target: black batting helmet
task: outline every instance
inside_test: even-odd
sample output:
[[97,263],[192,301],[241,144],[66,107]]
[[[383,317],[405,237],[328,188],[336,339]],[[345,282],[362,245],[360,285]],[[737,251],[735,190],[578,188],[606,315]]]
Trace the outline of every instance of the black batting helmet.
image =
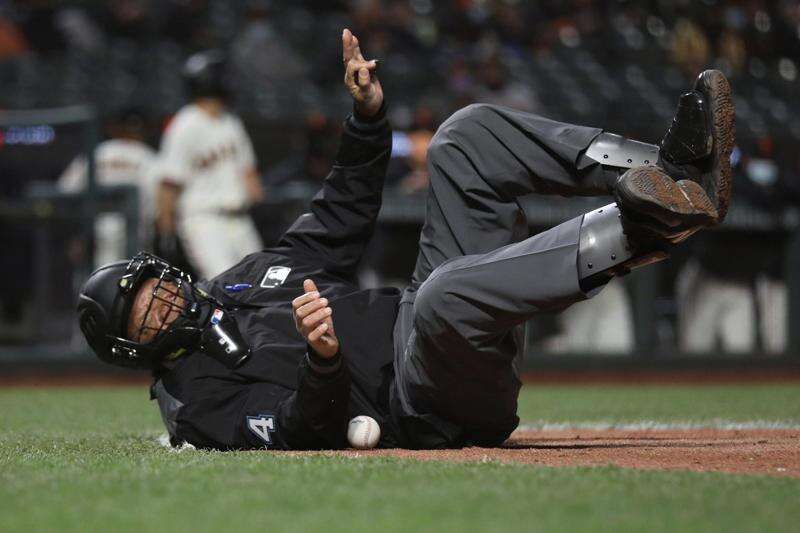
[[226,98],[228,94],[226,79],[227,57],[221,50],[212,49],[193,54],[186,60],[182,72],[183,77],[188,87],[191,98]]

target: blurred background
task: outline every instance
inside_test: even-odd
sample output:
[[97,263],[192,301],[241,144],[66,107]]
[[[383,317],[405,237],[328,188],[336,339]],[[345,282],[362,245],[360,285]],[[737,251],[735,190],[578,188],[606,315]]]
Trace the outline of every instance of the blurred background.
[[[170,189],[169,161],[180,138],[176,119],[199,103],[187,76],[185,62],[193,53],[215,48],[223,55],[224,111],[244,125],[236,145],[212,157],[245,153],[241,179],[252,169],[255,180],[242,187],[241,202],[224,213],[252,224],[262,242],[269,246],[303,209],[332,165],[342,121],[351,107],[341,83],[341,30],[348,26],[360,39],[366,57],[381,59],[380,73],[394,130],[393,153],[379,226],[361,269],[362,285],[404,285],[413,267],[427,184],[425,149],[436,127],[454,110],[475,101],[504,105],[657,143],[670,123],[677,99],[701,69],[713,67],[724,71],[733,85],[737,117],[734,203],[725,224],[678,247],[671,260],[612,283],[598,298],[528,324],[526,365],[703,364],[768,366],[800,358],[800,97],[800,2],[781,0],[701,1],[333,0],[114,0],[108,1],[0,0],[0,362],[11,366],[36,361],[91,362],[73,313],[76,290],[94,266],[144,249],[157,251],[199,275],[214,271],[198,262],[179,199],[172,198],[176,227],[170,227],[157,207]],[[530,197],[524,203],[532,231],[549,227],[610,200]],[[203,211],[203,196],[193,196],[192,206]]]

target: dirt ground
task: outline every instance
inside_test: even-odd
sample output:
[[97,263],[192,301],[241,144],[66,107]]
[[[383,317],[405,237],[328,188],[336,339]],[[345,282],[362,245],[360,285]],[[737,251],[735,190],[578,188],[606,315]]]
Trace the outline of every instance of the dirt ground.
[[734,430],[710,429],[688,430],[583,430],[518,430],[501,448],[468,448],[457,450],[348,450],[342,453],[352,457],[367,456],[387,456],[428,460],[471,461],[496,461],[559,467],[614,465],[627,468],[669,470],[711,471],[793,477],[800,478],[800,430]]

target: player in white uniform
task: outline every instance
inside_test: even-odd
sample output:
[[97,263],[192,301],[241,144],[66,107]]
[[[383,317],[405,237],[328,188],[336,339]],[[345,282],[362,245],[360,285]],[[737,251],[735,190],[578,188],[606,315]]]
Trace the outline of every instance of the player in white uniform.
[[224,61],[220,52],[208,51],[190,56],[184,71],[194,100],[178,112],[166,130],[162,141],[159,165],[158,228],[161,235],[179,235],[189,260],[201,277],[209,279],[235,264],[245,255],[260,250],[263,244],[248,212],[251,205],[262,200],[264,194],[256,168],[256,160],[251,142],[240,120],[228,110],[225,104]]
[[[109,127],[111,138],[97,145],[94,152],[97,184],[101,186],[130,185],[138,187],[140,212],[139,230],[139,241],[135,247],[141,249],[150,249],[154,216],[154,189],[155,184],[153,172],[156,152],[144,142],[144,129],[143,120],[137,112],[126,111]],[[124,218],[121,213],[107,212],[98,214],[94,224],[96,241],[95,254],[95,266],[122,259],[127,255],[125,244],[126,231]],[[61,191],[68,193],[76,193],[82,191],[87,187],[88,177],[88,162],[86,156],[79,156],[73,160],[58,180],[58,186]]]
[[608,283],[602,292],[590,300],[579,302],[559,314],[557,318],[560,328],[560,333],[544,340],[543,347],[546,351],[557,354],[568,353],[591,353],[617,355],[630,353],[635,348],[635,339],[633,315],[630,299],[621,279],[615,279]]
[[[738,279],[728,279],[702,267],[698,261],[693,260],[688,262],[679,275],[678,284],[680,349],[688,353],[707,353],[720,350],[730,353],[747,353],[760,350],[767,354],[780,354],[785,351],[787,339],[788,293],[785,281],[771,278],[765,273],[754,275],[754,279],[749,282]],[[761,346],[757,343],[760,334]]]

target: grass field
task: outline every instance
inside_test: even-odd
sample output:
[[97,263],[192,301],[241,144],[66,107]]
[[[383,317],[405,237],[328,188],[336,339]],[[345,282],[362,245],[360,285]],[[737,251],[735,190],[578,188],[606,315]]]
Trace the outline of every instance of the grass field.
[[[155,405],[147,401],[147,390],[135,388],[87,389],[0,389],[0,531],[131,531],[135,530],[228,531],[250,529],[286,531],[477,531],[500,530],[796,531],[800,520],[800,479],[708,473],[641,471],[610,467],[561,469],[494,463],[460,464],[363,457],[279,456],[261,452],[228,453],[168,450],[158,445],[155,438],[163,432]],[[519,414],[526,424],[570,423],[740,423],[761,422],[800,425],[800,385],[773,384],[702,386],[528,386],[523,391]]]

